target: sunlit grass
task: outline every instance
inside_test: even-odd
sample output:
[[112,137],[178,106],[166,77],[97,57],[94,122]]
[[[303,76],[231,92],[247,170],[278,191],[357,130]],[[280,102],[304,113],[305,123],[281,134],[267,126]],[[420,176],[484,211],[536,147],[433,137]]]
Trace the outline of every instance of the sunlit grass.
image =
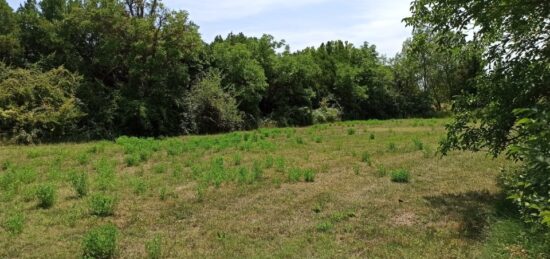
[[[1,146],[0,155],[0,258],[26,258],[41,257],[64,258],[96,253],[115,254],[122,258],[167,257],[172,258],[193,257],[437,257],[477,258],[486,253],[484,231],[490,228],[484,218],[493,211],[492,197],[498,193],[494,178],[505,161],[467,152],[455,152],[441,159],[435,151],[444,130],[445,119],[411,119],[413,120],[359,121],[317,125],[306,128],[279,128],[206,136],[190,136],[160,139],[122,137],[112,142],[105,141],[80,144],[65,144],[34,146]],[[402,169],[409,173],[408,184],[392,183],[392,174]],[[96,240],[103,237],[110,242],[101,247]]]

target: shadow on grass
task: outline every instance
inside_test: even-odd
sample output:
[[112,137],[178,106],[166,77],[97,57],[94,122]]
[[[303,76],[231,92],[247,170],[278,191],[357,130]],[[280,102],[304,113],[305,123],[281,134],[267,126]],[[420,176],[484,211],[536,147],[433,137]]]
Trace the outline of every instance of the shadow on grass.
[[445,194],[434,196],[427,196],[423,198],[433,207],[434,207],[439,214],[459,223],[461,236],[466,238],[479,240],[483,238],[484,229],[488,226],[490,216],[503,213],[507,214],[511,211],[503,194],[494,194],[487,191],[472,191],[472,192],[453,194]]

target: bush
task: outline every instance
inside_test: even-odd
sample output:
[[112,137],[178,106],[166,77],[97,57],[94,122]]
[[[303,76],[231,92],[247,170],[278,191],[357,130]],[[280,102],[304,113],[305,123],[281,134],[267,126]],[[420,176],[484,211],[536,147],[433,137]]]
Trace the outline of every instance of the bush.
[[399,169],[394,171],[391,173],[391,180],[392,182],[403,183],[408,183],[410,179],[410,174],[407,170],[403,169]]
[[38,199],[38,206],[42,208],[48,208],[52,207],[55,202],[56,196],[56,192],[54,187],[50,185],[42,185],[37,188],[36,192],[36,196]]
[[8,138],[17,143],[32,143],[44,140],[56,140],[67,137],[76,132],[78,122],[84,115],[78,106],[79,101],[75,96],[75,92],[80,83],[80,77],[61,67],[44,72],[36,68],[24,69],[14,69],[6,68],[4,64],[0,62],[0,132],[6,133]]
[[83,197],[87,195],[88,191],[88,177],[87,173],[81,172],[83,173],[73,173],[71,176],[71,182],[72,186],[78,197]]
[[329,106],[329,102],[326,98],[322,100],[320,104],[320,108],[314,110],[312,114],[313,118],[313,123],[316,124],[329,123],[333,123],[341,120],[342,112],[339,108],[331,107]]
[[350,136],[355,134],[355,129],[351,128],[350,127],[347,131],[347,134],[350,135]]
[[231,131],[241,128],[244,120],[242,114],[238,109],[238,105],[234,97],[222,90],[221,83],[221,74],[218,72],[210,72],[196,85],[192,88],[186,98],[185,103],[188,111],[189,127],[193,131],[199,133],[215,133]]
[[117,228],[112,224],[107,225],[95,228],[90,231],[85,235],[83,243],[83,257],[88,258],[105,259],[114,258],[116,253],[117,247],[117,240],[118,232]]
[[116,199],[113,197],[108,195],[100,194],[96,194],[91,197],[90,202],[90,206],[91,214],[94,215],[101,217],[105,217],[114,215],[114,213],[116,205]]

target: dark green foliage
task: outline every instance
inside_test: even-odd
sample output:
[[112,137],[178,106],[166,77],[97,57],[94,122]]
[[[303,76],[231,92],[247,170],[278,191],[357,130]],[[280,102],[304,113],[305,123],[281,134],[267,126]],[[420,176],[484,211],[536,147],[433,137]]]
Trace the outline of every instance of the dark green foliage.
[[105,194],[94,194],[91,198],[89,204],[90,202],[90,213],[97,216],[101,217],[105,217],[114,215],[115,208],[117,203],[116,198],[113,197]]
[[83,242],[83,257],[91,259],[105,259],[114,258],[116,255],[117,245],[118,231],[116,227],[112,224],[108,224],[103,226],[97,227],[89,231],[85,236]]
[[410,174],[407,170],[403,169],[399,169],[391,172],[391,180],[392,182],[403,183],[408,183],[410,179]]
[[52,185],[46,184],[42,185],[41,185],[37,188],[35,193],[38,200],[38,206],[45,209],[52,207],[54,205],[56,198],[56,191],[55,189]]

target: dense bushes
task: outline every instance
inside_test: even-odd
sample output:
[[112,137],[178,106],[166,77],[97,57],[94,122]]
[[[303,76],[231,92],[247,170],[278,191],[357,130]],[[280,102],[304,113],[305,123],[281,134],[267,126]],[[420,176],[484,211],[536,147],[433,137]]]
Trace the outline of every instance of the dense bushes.
[[68,71],[62,67],[43,72],[36,68],[24,69],[14,69],[6,67],[3,63],[0,63],[0,131],[8,138],[19,143],[30,143],[42,140],[56,140],[75,134],[79,120],[85,115],[80,111],[79,100],[74,96],[80,82],[80,77]]

